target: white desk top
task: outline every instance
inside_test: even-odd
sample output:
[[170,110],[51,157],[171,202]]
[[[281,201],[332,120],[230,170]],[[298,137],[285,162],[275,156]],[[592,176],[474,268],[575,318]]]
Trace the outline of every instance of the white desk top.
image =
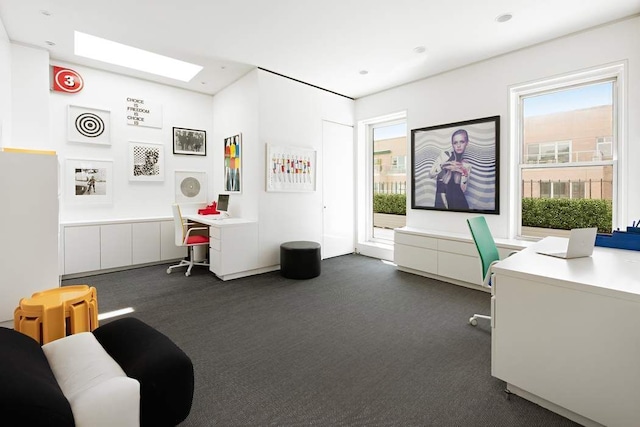
[[199,223],[211,226],[218,227],[237,224],[243,224],[255,222],[255,221],[245,219],[241,218],[225,218],[220,215],[208,215],[190,214],[186,214],[182,216],[191,221],[199,222]]
[[557,237],[547,237],[520,252],[513,255],[498,263],[493,267],[493,271],[502,275],[521,278],[531,280],[533,275],[536,281],[600,294],[618,298],[630,299],[640,302],[640,251],[625,250],[599,247],[595,247],[592,256],[567,260],[538,254],[535,251],[565,251],[569,239]]

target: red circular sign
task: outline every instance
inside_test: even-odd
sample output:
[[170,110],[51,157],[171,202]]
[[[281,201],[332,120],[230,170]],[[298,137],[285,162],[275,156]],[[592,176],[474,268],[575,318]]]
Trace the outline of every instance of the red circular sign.
[[57,68],[57,66],[55,70],[54,81],[54,90],[67,92],[70,93],[76,93],[83,89],[84,83],[82,77],[75,71],[70,69],[64,68]]

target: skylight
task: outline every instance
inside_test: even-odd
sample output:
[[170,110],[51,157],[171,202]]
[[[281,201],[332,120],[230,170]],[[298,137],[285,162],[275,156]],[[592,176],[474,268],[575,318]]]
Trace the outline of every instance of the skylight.
[[188,82],[203,69],[203,67],[140,49],[101,38],[77,31],[74,31],[74,51],[76,55],[146,72],[182,81]]

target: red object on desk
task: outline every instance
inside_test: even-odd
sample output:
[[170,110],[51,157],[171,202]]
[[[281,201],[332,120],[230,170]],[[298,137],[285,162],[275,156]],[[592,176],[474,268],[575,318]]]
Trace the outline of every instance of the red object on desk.
[[217,209],[217,205],[216,201],[213,201],[212,204],[211,204],[204,208],[200,209],[198,209],[198,214],[201,215],[205,215],[220,214],[220,213]]

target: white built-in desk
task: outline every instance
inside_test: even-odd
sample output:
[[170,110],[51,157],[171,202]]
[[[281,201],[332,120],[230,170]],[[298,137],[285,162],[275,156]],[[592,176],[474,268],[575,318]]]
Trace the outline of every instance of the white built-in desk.
[[210,242],[209,255],[210,271],[223,280],[228,280],[275,270],[280,266],[264,266],[260,264],[258,225],[256,221],[239,218],[222,218],[218,215],[185,214],[184,217],[188,220],[209,226]]
[[507,382],[510,391],[585,425],[640,426],[640,252],[596,247],[592,257],[564,260],[537,254],[537,250],[560,250],[566,246],[567,238],[548,237],[493,266],[495,277],[492,292],[492,375]]

